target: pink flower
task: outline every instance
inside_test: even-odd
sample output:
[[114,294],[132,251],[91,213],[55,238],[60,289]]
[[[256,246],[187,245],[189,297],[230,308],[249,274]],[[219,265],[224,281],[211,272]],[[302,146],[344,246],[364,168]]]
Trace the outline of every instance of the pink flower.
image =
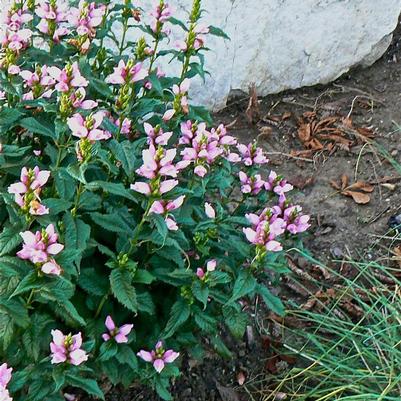
[[212,204],[206,202],[204,206],[205,208],[205,212],[208,218],[209,217],[211,219],[215,219],[216,215],[214,208],[210,205]]
[[25,8],[11,7],[0,15],[0,24],[6,25],[9,30],[13,31],[17,31],[21,29],[23,25],[33,20],[33,16],[31,14],[27,13]]
[[24,211],[29,213],[32,215],[42,215],[50,213],[47,208],[40,204],[40,193],[43,187],[47,182],[50,175],[50,171],[40,171],[38,166],[29,170],[25,167],[21,169],[20,182],[12,184],[8,187],[8,193],[15,195],[15,201]]
[[136,170],[137,174],[150,179],[153,179],[159,176],[164,176],[177,177],[178,169],[173,165],[173,161],[176,155],[176,149],[170,149],[166,150],[160,147],[157,150],[154,145],[150,144],[149,148],[142,151],[143,160],[143,164],[140,168]]
[[248,177],[244,172],[240,171],[239,174],[240,181],[242,185],[241,186],[241,191],[246,194],[248,194],[257,195],[264,187],[265,182],[262,180],[260,174],[256,174],[256,175],[252,177]]
[[125,60],[120,60],[120,61],[117,67],[114,67],[114,72],[106,78],[106,82],[113,84],[118,84],[122,85],[128,83],[132,83],[137,82],[142,80],[148,76],[148,71],[142,67],[141,63],[134,64],[132,60],[128,61],[127,66],[124,61]]
[[208,277],[209,277],[209,273],[215,271],[217,265],[217,261],[214,259],[210,260],[209,260],[206,265],[206,272],[205,270],[201,268],[197,268],[196,274],[199,279],[203,281],[207,281]]
[[116,326],[111,316],[109,316],[111,315],[107,316],[105,321],[105,325],[108,330],[108,333],[103,334],[102,337],[104,341],[108,341],[112,339],[112,338],[118,343],[127,343],[128,341],[128,337],[127,337],[131,331],[133,327],[133,324],[126,324],[120,327],[116,327]]
[[135,191],[143,194],[147,196],[151,195],[151,194],[155,195],[164,194],[170,191],[178,185],[178,180],[169,179],[161,182],[162,183],[156,182],[151,184],[143,182],[138,182],[131,184],[130,188]]
[[167,146],[168,142],[173,134],[173,132],[164,132],[162,128],[159,126],[154,127],[148,123],[144,122],[144,128],[146,133],[148,137],[148,139],[147,143],[149,144]]
[[175,210],[181,207],[185,199],[185,195],[183,195],[172,201],[164,201],[166,200],[159,201],[155,201],[150,208],[149,213],[153,213],[157,214],[164,215],[166,224],[169,230],[173,231],[177,231],[178,227],[174,218],[170,213]]
[[194,173],[203,178],[207,173],[207,167],[214,162],[217,158],[223,154],[224,150],[220,147],[218,143],[206,129],[204,124],[193,127],[188,122],[181,126],[182,136],[180,140],[181,143],[188,144],[181,152],[184,161],[191,161],[195,164]]
[[73,135],[79,138],[86,138],[91,141],[104,140],[110,139],[111,135],[108,131],[105,131],[98,128],[103,122],[104,114],[103,112],[98,112],[88,116],[84,119],[81,114],[77,113],[75,114],[67,120],[67,124],[71,130]]
[[61,275],[61,268],[52,257],[60,253],[64,249],[64,245],[57,242],[58,238],[58,234],[54,231],[54,227],[51,223],[45,230],[38,231],[34,233],[27,231],[20,233],[21,236],[24,242],[22,249],[16,253],[20,259],[29,260],[36,265],[38,265],[45,274]]
[[12,375],[12,368],[8,368],[7,364],[6,363],[2,363],[4,364],[0,365],[0,387],[6,388],[11,379]]
[[82,343],[82,338],[81,333],[74,335],[69,334],[65,335],[59,330],[52,330],[51,332],[53,340],[50,344],[51,356],[52,358],[51,363],[54,364],[64,363],[65,362],[77,366],[84,362],[88,360],[88,356],[85,351],[81,349]]
[[6,99],[6,95],[5,91],[0,91],[0,100],[5,100]]
[[40,0],[36,12],[36,13],[41,19],[37,27],[39,31],[50,36],[54,42],[58,43],[61,37],[66,35],[70,33],[68,29],[64,27],[59,26],[58,24],[68,19],[68,5],[61,1],[55,3],[49,2],[45,0]]
[[156,34],[163,33],[167,35],[170,33],[170,30],[162,26],[168,21],[172,14],[172,10],[168,3],[161,2],[159,3],[155,3],[152,10],[150,14],[153,18],[150,25],[152,31]]
[[284,180],[273,171],[271,171],[267,180],[264,185],[266,190],[269,191],[274,191],[277,195],[282,195],[292,190],[293,186],[290,184],[285,180]]
[[71,8],[69,18],[69,22],[76,28],[77,34],[81,36],[85,36],[89,39],[93,39],[96,35],[96,29],[101,23],[104,15],[106,11],[106,5],[101,5],[97,6],[95,2],[88,2],[81,0],[78,8]]
[[292,234],[296,234],[304,232],[310,227],[309,221],[311,216],[302,214],[302,208],[299,206],[290,206],[284,210],[284,219],[287,224],[286,229]]
[[165,351],[163,347],[163,343],[164,342],[160,341],[156,344],[155,349],[150,352],[144,350],[138,351],[137,355],[146,362],[152,363],[155,370],[159,373],[164,369],[166,363],[172,363],[179,357],[179,353],[176,352],[170,349],[170,350]]
[[53,77],[57,82],[55,87],[58,91],[63,92],[68,92],[72,88],[84,87],[88,86],[88,82],[81,74],[79,70],[78,63],[74,61],[73,65],[69,64],[62,70],[54,66],[48,67],[48,71],[51,77]]
[[162,118],[164,122],[170,121],[173,116],[174,116],[175,112],[175,110],[174,109],[170,109],[168,110],[167,110],[164,114]]
[[96,101],[90,100],[85,100],[86,95],[86,91],[83,87],[79,87],[76,91],[71,92],[70,96],[70,100],[72,105],[74,109],[80,108],[84,110],[90,110],[96,107],[97,107],[98,103]]
[[31,100],[42,97],[44,98],[48,98],[53,94],[53,89],[52,89],[56,82],[54,78],[49,75],[48,68],[45,64],[41,67],[37,67],[34,72],[27,70],[23,70],[18,73],[24,80],[24,86],[31,89],[31,91],[23,95],[25,100]]
[[11,379],[13,369],[8,367],[6,363],[3,363],[0,367],[0,401],[12,401],[12,398],[11,398],[7,389],[7,386]]
[[238,144],[237,147],[242,157],[242,159],[245,165],[248,166],[256,165],[260,165],[268,163],[268,160],[263,153],[262,149],[256,146],[256,143],[251,143],[248,145]]
[[264,247],[268,251],[277,252],[283,250],[280,242],[276,241],[276,238],[285,232],[286,223],[283,219],[271,214],[269,210],[267,209],[259,216],[252,214],[246,216],[247,218],[253,226],[252,228],[243,228],[243,231],[248,241],[257,246]]

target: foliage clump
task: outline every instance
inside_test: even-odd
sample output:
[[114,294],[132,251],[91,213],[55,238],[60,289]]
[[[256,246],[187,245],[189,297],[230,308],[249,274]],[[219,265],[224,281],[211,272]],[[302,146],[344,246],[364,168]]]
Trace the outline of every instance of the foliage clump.
[[[0,367],[0,389],[4,400],[62,401],[64,388],[77,387],[96,397],[105,398],[98,383],[106,377],[114,384],[139,381],[154,387],[162,398],[169,399],[169,378],[179,375],[180,354],[186,351],[200,357],[203,337],[220,352],[228,352],[219,336],[223,324],[236,336],[243,335],[247,321],[239,300],[259,294],[273,311],[283,313],[282,304],[266,287],[292,238],[307,229],[309,217],[286,198],[292,186],[273,171],[265,181],[259,170],[269,161],[257,144],[239,144],[222,125],[214,128],[207,110],[190,105],[188,93],[193,76],[205,78],[204,59],[207,34],[225,36],[221,30],[201,23],[201,3],[195,0],[187,21],[176,20],[172,6],[160,0],[148,14],[128,0],[116,4],[106,1],[65,3],[57,0],[17,1],[3,15],[0,55],[0,277],[0,355],[5,364]],[[159,61],[165,56],[182,66],[179,76],[167,77]],[[166,50],[172,28],[181,31],[182,39]],[[116,35],[115,24],[122,26],[122,36]],[[133,31],[142,33],[134,40]]]

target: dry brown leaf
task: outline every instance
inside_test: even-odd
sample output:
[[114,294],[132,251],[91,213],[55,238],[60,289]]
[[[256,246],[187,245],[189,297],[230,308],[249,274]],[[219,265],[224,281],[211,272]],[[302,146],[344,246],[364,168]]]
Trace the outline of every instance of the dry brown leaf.
[[352,191],[347,191],[342,191],[342,194],[346,196],[352,197],[354,201],[358,204],[366,204],[370,202],[370,197],[368,194],[360,192]]
[[360,190],[364,192],[370,193],[374,191],[374,186],[362,181],[358,181],[350,185],[345,189],[350,190]]
[[282,116],[282,120],[284,121],[288,119],[292,116],[292,113],[290,112],[285,112]]

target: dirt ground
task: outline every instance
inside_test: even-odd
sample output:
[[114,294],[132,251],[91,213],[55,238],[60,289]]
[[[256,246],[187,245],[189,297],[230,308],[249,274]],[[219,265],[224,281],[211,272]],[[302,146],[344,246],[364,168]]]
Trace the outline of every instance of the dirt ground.
[[[315,257],[328,263],[332,260],[345,258],[368,259],[386,258],[389,254],[388,248],[377,241],[389,231],[388,222],[391,216],[401,213],[401,113],[401,26],[394,38],[392,46],[381,59],[369,68],[352,71],[331,84],[292,91],[259,99],[258,107],[253,107],[247,112],[249,98],[233,100],[226,109],[215,116],[216,122],[222,122],[230,126],[230,131],[245,142],[256,138],[269,154],[271,162],[270,167],[289,179],[299,190],[294,198],[313,216],[313,228],[306,240],[305,245]],[[172,386],[175,401],[230,401],[263,400],[263,395],[258,391],[259,383],[265,383],[277,367],[277,356],[271,355],[269,340],[258,336],[255,329],[255,339],[249,345],[250,334],[245,342],[231,344],[235,357],[227,361],[211,356],[201,366],[184,360],[183,376]],[[129,391],[113,390],[108,396],[107,401],[160,400],[146,390],[135,388]],[[332,181],[340,183],[343,175],[348,176],[349,182],[346,186],[358,181],[356,186],[346,189],[358,192],[365,188],[365,193],[356,197],[366,203],[367,196],[371,199],[365,204],[357,204],[352,197],[345,196],[333,187]],[[279,356],[284,364],[293,362],[287,356]],[[240,386],[237,379],[243,375],[246,385]],[[252,124],[249,120],[250,114],[254,114]],[[275,357],[275,367],[270,363]]]

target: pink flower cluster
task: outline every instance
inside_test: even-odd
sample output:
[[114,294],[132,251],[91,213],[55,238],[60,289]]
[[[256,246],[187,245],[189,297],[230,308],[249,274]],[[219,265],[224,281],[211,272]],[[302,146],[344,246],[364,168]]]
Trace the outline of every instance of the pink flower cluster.
[[68,92],[74,88],[84,87],[88,86],[88,81],[81,75],[77,61],[72,64],[67,64],[63,70],[59,68],[54,66],[48,68],[49,74],[55,79],[57,83],[55,87],[57,91],[62,92]]
[[50,176],[50,171],[41,171],[37,166],[33,169],[28,169],[25,167],[21,170],[20,181],[9,186],[8,189],[8,193],[15,195],[15,201],[25,213],[32,215],[44,215],[49,213],[48,208],[41,204],[40,194],[43,186],[46,184]]
[[12,399],[7,388],[9,382],[10,382],[12,375],[12,368],[8,368],[7,364],[3,363],[0,367],[0,401],[12,401]]
[[293,186],[279,176],[273,171],[270,172],[267,182],[262,179],[260,174],[256,174],[252,176],[248,176],[245,172],[241,171],[240,170],[239,177],[241,184],[241,191],[246,194],[256,195],[260,193],[263,188],[267,191],[271,191],[280,196],[292,190]]
[[15,75],[19,73],[20,69],[17,64],[18,58],[21,52],[29,46],[32,35],[32,31],[23,26],[29,22],[32,21],[33,17],[27,10],[23,3],[15,2],[10,8],[1,14],[0,21],[0,68],[7,70],[9,74]]
[[149,213],[153,213],[165,216],[165,221],[167,226],[169,230],[175,231],[179,230],[174,217],[171,212],[181,207],[184,201],[185,196],[183,195],[172,201],[164,201],[166,200],[159,201],[155,201],[150,208]]
[[23,78],[25,87],[29,88],[29,92],[25,93],[23,96],[23,100],[31,100],[39,98],[50,98],[54,90],[53,88],[56,82],[56,81],[50,74],[46,65],[41,66],[43,67],[37,66],[34,72],[28,70],[24,70],[20,71],[19,75]]
[[69,7],[67,3],[59,0],[57,2],[45,0],[40,0],[37,7],[35,12],[41,19],[37,27],[39,31],[51,37],[53,41],[57,43],[60,42],[60,38],[70,33],[66,27],[60,26],[61,23],[67,21],[69,17],[68,10]]
[[75,28],[78,35],[78,40],[74,43],[78,44],[80,49],[83,53],[87,52],[92,41],[96,35],[96,29],[101,24],[106,11],[106,6],[102,4],[98,5],[94,2],[89,2],[82,0],[79,3],[78,8],[73,7],[70,11],[69,20],[72,26]]
[[172,15],[172,9],[169,4],[164,2],[164,0],[160,0],[160,1],[154,4],[152,10],[149,14],[152,16],[152,20],[150,24],[151,30],[156,34],[162,33],[166,35],[169,35],[171,31],[169,28],[164,27],[164,25],[169,19]]
[[193,126],[189,121],[181,125],[181,130],[182,136],[180,142],[182,144],[189,144],[181,152],[184,161],[187,161],[194,164],[194,173],[200,177],[204,177],[207,173],[210,166],[219,156],[223,155],[224,151],[223,147],[220,144],[220,138],[216,138],[216,135],[206,130],[206,125],[202,123],[197,126]]
[[261,165],[268,163],[268,160],[264,154],[261,148],[257,147],[256,142],[254,142],[247,145],[242,144],[238,144],[237,147],[241,155],[241,159],[246,166]]
[[165,150],[160,145],[157,149],[152,143],[148,149],[143,150],[142,154],[143,160],[143,165],[136,171],[138,175],[152,180],[148,183],[144,182],[136,182],[131,185],[131,189],[148,196],[153,195],[164,194],[170,191],[178,185],[178,180],[172,179],[167,179],[162,181],[162,177],[169,177],[176,178],[179,171],[188,165],[187,161],[182,161],[174,165],[173,161],[178,150],[172,149]]
[[145,122],[144,124],[144,128],[148,138],[147,142],[149,145],[152,144],[155,146],[159,145],[164,146],[165,146],[169,143],[168,142],[173,134],[173,132],[164,132],[162,128],[158,125],[159,126],[154,127],[150,124]]
[[287,231],[292,234],[297,234],[306,231],[310,226],[309,222],[310,216],[302,214],[302,208],[299,206],[288,205],[284,195],[281,195],[278,205],[271,208],[267,208],[259,215],[252,213],[246,215],[246,217],[253,227],[242,228],[249,242],[257,246],[264,248],[268,251],[276,252],[283,250],[281,243],[276,239]]
[[166,364],[172,363],[179,357],[179,353],[172,350],[164,350],[164,346],[162,341],[158,341],[155,347],[155,350],[149,351],[142,350],[137,353],[138,356],[146,362],[152,363],[155,370],[159,373],[163,370]]
[[24,260],[29,260],[37,266],[43,273],[53,275],[60,275],[62,271],[60,266],[56,262],[53,257],[58,254],[64,249],[64,245],[58,243],[58,235],[55,231],[53,224],[50,224],[44,229],[35,233],[28,231],[20,233],[21,236],[24,242],[22,249],[17,254],[18,257]]
[[52,330],[51,332],[53,339],[50,345],[51,355],[52,358],[51,363],[53,364],[68,363],[77,366],[84,362],[88,360],[88,356],[86,352],[82,349],[82,338],[81,333],[74,335],[69,334],[65,335],[59,330]]
[[108,341],[112,339],[114,339],[116,343],[127,343],[128,341],[128,337],[127,337],[131,331],[133,327],[133,324],[126,324],[120,327],[117,327],[114,322],[111,316],[109,316],[111,315],[107,316],[105,321],[105,325],[108,331],[108,333],[103,333],[102,337],[104,341]]
[[104,112],[96,112],[98,113],[91,114],[85,118],[81,114],[77,113],[75,114],[67,120],[67,124],[72,131],[72,135],[81,138],[85,138],[91,141],[106,140],[110,138],[111,136],[110,132],[98,128],[103,122]]
[[134,64],[131,60],[125,64],[124,60],[120,60],[120,61],[117,67],[114,67],[113,73],[106,78],[106,82],[112,84],[116,84],[121,85],[130,83],[134,83],[142,80],[148,76],[148,71],[142,67],[142,63],[138,63]]

